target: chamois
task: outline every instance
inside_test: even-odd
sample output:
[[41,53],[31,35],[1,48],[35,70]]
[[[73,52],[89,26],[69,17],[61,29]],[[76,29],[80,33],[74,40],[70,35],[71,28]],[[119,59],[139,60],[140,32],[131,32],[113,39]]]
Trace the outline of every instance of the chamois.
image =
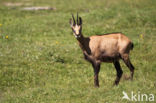
[[[74,35],[78,42],[81,49],[82,49],[84,56],[85,59],[91,63],[94,71],[94,83],[95,87],[99,87],[99,83],[98,76],[100,70],[100,66],[101,62],[104,62],[113,63],[115,68],[116,68],[117,75],[115,80],[114,85],[118,85],[118,84],[123,73],[123,72],[120,66],[119,60],[122,59],[126,65],[129,69],[131,73],[130,79],[132,80],[133,78],[134,71],[134,67],[131,62],[129,58],[130,49],[131,51],[133,48],[133,44],[131,40],[123,34],[121,33],[113,33],[100,35],[96,35],[88,37],[84,37],[82,34],[82,18],[78,16],[78,12],[77,14],[77,20],[76,22],[72,13],[72,17],[69,22]],[[73,17],[73,21],[72,19]]]

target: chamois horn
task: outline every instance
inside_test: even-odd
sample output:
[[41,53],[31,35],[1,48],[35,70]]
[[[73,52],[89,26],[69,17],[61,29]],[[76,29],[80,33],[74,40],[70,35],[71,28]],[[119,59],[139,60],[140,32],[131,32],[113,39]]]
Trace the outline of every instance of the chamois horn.
[[79,22],[78,18],[79,20],[78,15],[78,11],[77,13],[77,24],[79,24],[78,20]]
[[73,23],[74,26],[76,24],[75,19],[72,13]]

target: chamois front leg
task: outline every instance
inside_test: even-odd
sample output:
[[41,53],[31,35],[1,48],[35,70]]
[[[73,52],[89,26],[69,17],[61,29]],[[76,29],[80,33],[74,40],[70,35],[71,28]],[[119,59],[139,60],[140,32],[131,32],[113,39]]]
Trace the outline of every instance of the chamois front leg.
[[93,68],[94,72],[94,83],[95,87],[99,87],[99,83],[98,76],[100,69],[100,63],[92,63]]

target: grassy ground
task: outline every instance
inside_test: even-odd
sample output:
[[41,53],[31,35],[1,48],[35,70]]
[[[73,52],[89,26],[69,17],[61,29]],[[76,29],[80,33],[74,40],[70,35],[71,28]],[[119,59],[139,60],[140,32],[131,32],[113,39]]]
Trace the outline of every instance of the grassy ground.
[[[156,0],[13,0],[1,0],[0,3],[0,102],[3,103],[107,103],[132,103],[127,100],[122,100],[122,91],[128,92],[129,97],[132,90],[136,93],[156,94],[156,40]],[[116,76],[116,72],[112,64],[103,63],[101,67],[100,77],[99,75],[100,83],[100,88],[94,88],[93,83],[93,70],[90,64],[84,60],[82,53],[71,31],[69,23],[69,19],[72,13],[76,14],[78,11],[83,20],[83,34],[87,36],[98,34],[116,32],[122,32],[130,38],[134,43],[134,49],[131,53],[131,60],[135,67],[134,82],[124,80],[124,75],[129,75],[129,71],[122,61],[121,62],[124,74],[119,86],[114,87],[112,86]],[[10,2],[14,3],[18,2],[23,3],[27,3],[31,6],[51,6],[57,9],[53,11],[26,11],[20,10],[24,5],[17,7],[6,7],[3,3]]]

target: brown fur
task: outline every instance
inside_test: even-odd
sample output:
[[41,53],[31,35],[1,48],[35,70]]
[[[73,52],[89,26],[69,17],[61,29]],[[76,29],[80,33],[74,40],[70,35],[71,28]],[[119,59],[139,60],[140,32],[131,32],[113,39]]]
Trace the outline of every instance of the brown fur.
[[[85,59],[91,63],[94,69],[94,82],[95,86],[99,87],[98,74],[100,70],[100,66],[101,62],[108,62],[113,63],[115,67],[117,72],[117,76],[115,82],[116,86],[118,84],[122,75],[122,70],[120,66],[119,60],[122,59],[124,59],[123,60],[130,70],[131,72],[131,78],[133,78],[134,68],[130,61],[129,56],[130,50],[134,49],[133,48],[133,44],[130,39],[123,34],[121,33],[114,33],[101,35],[97,35],[88,37],[84,37],[81,32],[82,28],[82,20],[79,16],[79,19],[81,19],[81,23],[73,24],[71,19],[70,21],[71,27],[73,31],[75,37],[77,38],[79,45],[83,52]],[[73,19],[74,21],[74,16]],[[78,20],[77,21],[78,23]]]
[[85,38],[86,37],[80,36],[82,37],[78,39],[79,45],[81,48],[84,54],[85,54],[91,58],[92,59],[99,62],[113,62],[122,58],[120,57],[124,55],[124,54],[128,54],[129,52],[132,48],[132,42],[124,35],[120,33],[115,33],[117,34],[102,35],[98,36],[98,35]]

